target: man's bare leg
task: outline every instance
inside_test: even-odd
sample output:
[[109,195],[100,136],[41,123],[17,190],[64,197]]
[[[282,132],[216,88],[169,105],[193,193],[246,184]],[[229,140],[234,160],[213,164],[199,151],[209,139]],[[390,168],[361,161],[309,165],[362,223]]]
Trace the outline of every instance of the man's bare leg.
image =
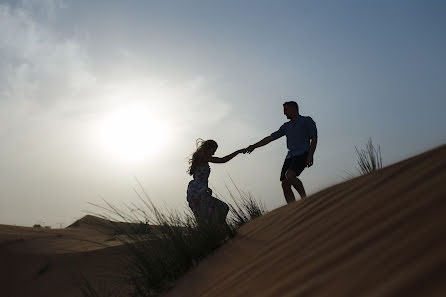
[[305,198],[306,197],[306,193],[303,185],[299,178],[296,177],[296,173],[294,171],[288,170],[287,171],[285,175],[287,179],[288,182],[297,190],[301,197],[301,198]]
[[283,180],[282,183],[282,187],[283,191],[287,204],[291,203],[291,202],[295,201],[295,197],[291,187],[291,185],[287,180]]

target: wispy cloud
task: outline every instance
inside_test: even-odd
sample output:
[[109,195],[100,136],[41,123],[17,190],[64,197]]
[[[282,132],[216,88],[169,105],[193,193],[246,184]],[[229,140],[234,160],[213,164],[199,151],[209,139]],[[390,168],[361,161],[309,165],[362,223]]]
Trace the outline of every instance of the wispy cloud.
[[0,33],[2,37],[0,44],[1,67],[0,72],[0,100],[9,102],[26,101],[33,103],[32,106],[37,105],[45,106],[56,102],[75,92],[92,84],[95,80],[94,76],[88,71],[86,52],[75,39],[68,36],[60,36],[42,23],[37,21],[29,9],[30,5],[26,4],[22,7],[11,7],[7,5],[0,5]]
[[19,3],[20,7],[30,12],[35,16],[40,16],[46,19],[51,19],[55,17],[59,9],[66,7],[66,0],[20,0]]

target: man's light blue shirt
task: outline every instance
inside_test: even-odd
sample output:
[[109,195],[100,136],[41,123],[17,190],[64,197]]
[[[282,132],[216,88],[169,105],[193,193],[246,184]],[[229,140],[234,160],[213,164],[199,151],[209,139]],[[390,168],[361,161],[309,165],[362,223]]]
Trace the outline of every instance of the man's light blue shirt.
[[316,125],[314,121],[311,117],[307,116],[303,116],[299,115],[296,120],[287,122],[282,125],[277,131],[271,134],[271,137],[275,140],[285,135],[286,135],[288,152],[286,158],[288,158],[301,155],[309,151],[310,145],[310,139],[315,136],[317,136],[317,129]]

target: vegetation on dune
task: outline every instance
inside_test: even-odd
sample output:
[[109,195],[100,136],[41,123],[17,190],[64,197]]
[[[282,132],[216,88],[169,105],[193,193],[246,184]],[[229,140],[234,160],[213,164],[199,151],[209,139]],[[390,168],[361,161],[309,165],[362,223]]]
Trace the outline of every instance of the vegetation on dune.
[[[116,234],[116,239],[121,241],[126,248],[126,257],[129,264],[127,273],[133,289],[133,296],[144,297],[155,296],[171,287],[176,279],[177,279],[228,239],[234,236],[237,228],[249,221],[266,213],[266,208],[251,195],[240,190],[231,179],[236,189],[236,195],[227,188],[234,205],[229,202],[230,212],[227,219],[228,223],[224,225],[206,224],[198,224],[191,211],[187,210],[183,212],[168,210],[162,211],[154,205],[142,187],[136,193],[142,202],[142,206],[135,205],[125,206],[125,210],[120,209],[106,202],[105,208],[97,205],[109,215],[100,215],[104,218],[123,221],[127,224],[109,224],[110,229],[108,233]],[[91,283],[84,279],[83,294],[87,297],[99,296],[98,292],[94,289]]]
[[[370,137],[364,148],[359,149],[355,146],[358,167],[357,168],[359,175],[365,175],[371,173],[380,169],[383,167],[382,163],[381,150],[380,145],[376,148],[373,143]],[[356,174],[350,173],[352,172],[347,171],[348,178],[354,178]]]
[[227,184],[226,188],[233,203],[234,204],[229,204],[230,210],[229,218],[230,224],[233,228],[237,228],[250,221],[265,214],[267,210],[265,206],[262,202],[257,200],[250,192],[243,191],[239,188],[231,177],[229,177],[234,188],[236,193],[232,192],[230,188]]
[[367,174],[373,172],[382,168],[382,162],[381,151],[380,146],[376,149],[372,142],[370,137],[364,149],[359,149],[355,146],[356,151],[358,159],[357,161],[359,166],[359,171],[362,175]]

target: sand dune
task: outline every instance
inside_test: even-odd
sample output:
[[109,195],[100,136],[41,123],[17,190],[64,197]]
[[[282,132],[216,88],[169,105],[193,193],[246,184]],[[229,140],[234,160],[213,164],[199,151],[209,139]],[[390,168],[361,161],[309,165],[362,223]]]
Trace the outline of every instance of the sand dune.
[[[375,172],[328,188],[308,198],[278,209],[243,226],[236,237],[222,246],[181,279],[165,297],[186,296],[261,296],[367,296],[446,296],[446,145]],[[119,242],[100,231],[106,221],[88,215],[67,229],[51,230],[0,225],[0,296],[80,296],[80,272],[84,273],[105,296],[110,292],[115,296],[125,296],[129,289],[123,277],[124,257]],[[91,243],[100,242],[106,245]]]
[[275,210],[241,228],[238,236],[209,257],[183,278],[165,297],[183,296],[241,296],[318,296],[368,296],[446,296],[446,145],[436,149],[404,161],[369,175],[360,177],[326,189],[306,199]]
[[33,296],[54,296],[81,297],[82,273],[105,297],[107,292],[114,291],[118,297],[121,291],[123,296],[129,291],[123,274],[125,265],[121,243],[102,232],[100,223],[106,223],[98,218],[88,216],[79,221],[78,227],[54,230],[41,228],[32,228],[0,225],[0,295],[9,297],[18,296],[28,297]]

